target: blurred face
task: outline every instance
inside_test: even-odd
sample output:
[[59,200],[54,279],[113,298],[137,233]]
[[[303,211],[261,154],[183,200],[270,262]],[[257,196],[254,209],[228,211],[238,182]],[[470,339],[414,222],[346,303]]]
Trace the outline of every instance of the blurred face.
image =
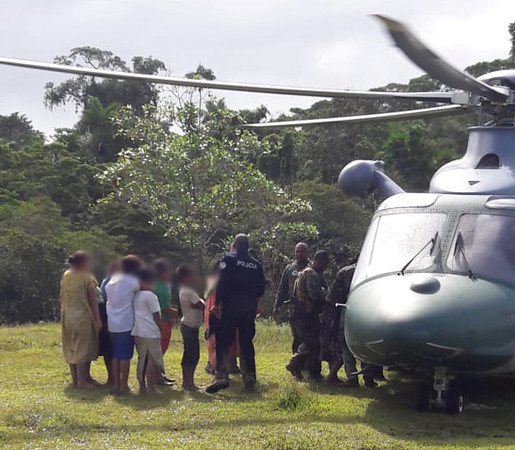
[[188,275],[184,280],[184,284],[188,286],[192,286],[195,285],[196,281],[196,274],[197,273],[193,272],[189,274]]
[[119,261],[117,261],[109,266],[108,269],[107,273],[108,275],[112,275],[119,272],[120,270],[120,265]]
[[304,244],[298,244],[295,248],[295,258],[298,263],[306,263],[308,259],[308,249],[306,245]]
[[319,272],[322,272],[326,270],[329,264],[329,259],[325,258],[320,258],[315,261],[314,260],[313,267],[314,269]]
[[154,288],[154,283],[155,282],[146,280],[147,281],[140,280],[140,289],[143,290],[153,290]]
[[79,270],[85,272],[89,272],[91,271],[92,263],[91,257],[89,257],[83,262],[79,268]]
[[166,283],[166,282],[170,281],[171,277],[171,270],[163,270],[165,271],[161,271],[158,275],[159,280]]

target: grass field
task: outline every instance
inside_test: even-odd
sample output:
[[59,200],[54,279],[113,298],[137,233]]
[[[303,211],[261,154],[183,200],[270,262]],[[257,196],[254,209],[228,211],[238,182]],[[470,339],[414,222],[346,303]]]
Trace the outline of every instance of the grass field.
[[[163,389],[160,395],[115,397],[105,388],[86,392],[68,389],[69,377],[61,354],[59,325],[49,324],[0,328],[0,447],[8,449],[115,448],[293,449],[334,448],[373,449],[386,448],[495,448],[515,446],[515,390],[509,382],[493,383],[478,389],[470,398],[466,412],[460,416],[449,416],[442,414],[419,414],[413,409],[416,381],[388,375],[393,379],[376,390],[331,388],[323,384],[296,383],[283,368],[289,356],[289,328],[260,323],[256,343],[259,385],[257,393],[245,394],[241,381],[235,377],[230,389],[217,395],[183,393],[179,388]],[[173,333],[172,352],[164,359],[170,373],[179,376],[181,347],[180,334],[176,328]],[[205,357],[203,353],[198,373],[199,382],[205,385],[211,378],[204,373]],[[105,376],[101,362],[93,365],[93,375],[103,382]],[[133,363],[130,383],[136,388]]]

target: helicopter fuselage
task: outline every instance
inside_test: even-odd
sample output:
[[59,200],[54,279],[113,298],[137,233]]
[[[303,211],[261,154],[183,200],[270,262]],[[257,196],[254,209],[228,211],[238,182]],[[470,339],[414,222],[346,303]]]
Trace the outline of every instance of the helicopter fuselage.
[[402,366],[432,371],[436,367],[456,373],[485,373],[515,375],[515,198],[486,195],[427,194],[400,194],[388,198],[377,211],[370,226],[355,273],[345,315],[345,331],[348,344],[353,353],[363,361],[379,365]]

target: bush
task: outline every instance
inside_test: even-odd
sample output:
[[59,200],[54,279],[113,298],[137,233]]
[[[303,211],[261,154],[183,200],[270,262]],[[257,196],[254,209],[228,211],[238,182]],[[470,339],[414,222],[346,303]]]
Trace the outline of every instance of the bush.
[[0,207],[0,323],[19,323],[46,320],[56,320],[59,312],[59,284],[67,255],[80,248],[92,251],[99,262],[104,264],[116,257],[117,253],[124,250],[122,239],[114,239],[96,227],[86,231],[74,231],[66,218],[62,217],[59,207],[46,197],[25,202],[21,202]]

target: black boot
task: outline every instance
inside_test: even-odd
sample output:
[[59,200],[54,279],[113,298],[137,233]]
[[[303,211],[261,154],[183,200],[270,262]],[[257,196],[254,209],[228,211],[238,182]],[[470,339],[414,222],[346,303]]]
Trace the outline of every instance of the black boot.
[[370,378],[366,378],[364,383],[365,387],[370,388],[376,388],[378,385],[374,380],[373,378],[369,379]]
[[208,393],[213,394],[211,393],[216,393],[221,390],[223,389],[227,389],[229,386],[229,381],[226,379],[216,379],[211,385],[207,386],[206,391]]
[[298,381],[303,381],[303,377],[302,372],[298,369],[294,367],[293,367],[291,363],[290,362],[287,366],[286,364],[286,370],[288,370],[297,380]]

